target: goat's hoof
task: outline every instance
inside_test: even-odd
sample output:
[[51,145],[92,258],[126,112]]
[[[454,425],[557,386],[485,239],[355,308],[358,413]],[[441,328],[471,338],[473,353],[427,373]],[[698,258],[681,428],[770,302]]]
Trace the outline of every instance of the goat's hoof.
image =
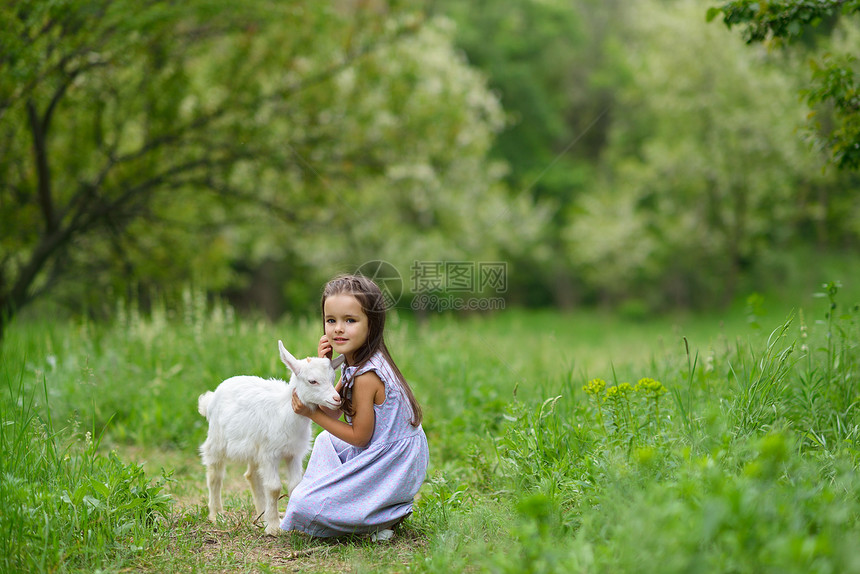
[[279,526],[277,525],[268,525],[265,529],[265,534],[269,536],[279,536],[282,532]]

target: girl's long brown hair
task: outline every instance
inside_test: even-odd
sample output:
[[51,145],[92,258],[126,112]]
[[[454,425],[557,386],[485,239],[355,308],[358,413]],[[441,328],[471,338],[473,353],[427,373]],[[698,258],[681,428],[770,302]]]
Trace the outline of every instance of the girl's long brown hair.
[[[386,303],[382,292],[378,285],[369,278],[359,275],[341,275],[329,281],[324,288],[321,303],[323,318],[325,317],[325,302],[328,297],[341,294],[348,294],[355,297],[368,319],[368,333],[367,340],[354,354],[355,366],[361,366],[371,358],[377,351],[381,352],[390,365],[406,395],[413,412],[412,425],[416,427],[420,424],[423,418],[422,410],[409,385],[392,358],[384,341],[384,331],[386,312]],[[346,393],[345,384],[340,389],[342,411],[350,417],[355,414],[351,399]]]

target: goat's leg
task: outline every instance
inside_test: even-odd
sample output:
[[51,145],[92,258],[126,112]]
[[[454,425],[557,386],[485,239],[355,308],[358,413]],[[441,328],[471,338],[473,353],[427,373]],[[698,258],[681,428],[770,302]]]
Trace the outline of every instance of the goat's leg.
[[207,467],[207,484],[209,492],[208,509],[209,507],[209,520],[216,523],[218,514],[223,511],[221,496],[221,490],[225,468],[225,461],[221,459],[211,462]]
[[255,461],[250,461],[247,470],[244,475],[251,487],[257,515],[258,516],[263,513],[266,507],[266,495],[262,483],[259,467]]
[[287,459],[287,490],[288,496],[291,496],[294,489],[300,482],[303,475],[303,471],[301,458],[294,456]]
[[279,459],[275,459],[261,462],[258,468],[266,501],[264,514],[265,532],[269,535],[277,535],[280,533],[278,505],[278,501],[281,491],[281,483],[278,471]]

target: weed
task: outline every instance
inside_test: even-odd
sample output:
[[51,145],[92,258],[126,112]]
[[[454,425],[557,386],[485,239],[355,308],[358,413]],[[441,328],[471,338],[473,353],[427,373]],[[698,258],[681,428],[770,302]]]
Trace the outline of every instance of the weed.
[[[688,322],[658,317],[626,323],[600,313],[568,315],[507,310],[502,314],[457,321],[445,316],[420,325],[399,318],[388,342],[425,408],[425,428],[431,448],[431,471],[409,519],[391,546],[359,540],[325,543],[295,534],[269,540],[251,525],[253,509],[245,487],[228,501],[227,517],[215,527],[206,521],[202,472],[195,449],[205,434],[204,420],[196,414],[195,397],[235,372],[283,377],[271,343],[281,337],[312,354],[320,327],[315,319],[276,324],[242,319],[188,291],[185,310],[154,309],[146,315],[128,304],[116,324],[75,323],[19,324],[7,332],[0,370],[5,386],[0,404],[0,509],[0,570],[272,571],[287,568],[306,571],[517,572],[850,572],[860,561],[855,541],[860,531],[860,448],[860,311],[842,303],[844,292],[834,282],[823,289],[824,312],[800,308],[770,331],[764,298],[756,297],[734,315]],[[161,451],[175,471],[149,480],[142,467],[122,458]],[[180,506],[171,506],[166,491],[180,492]]]
[[7,370],[3,372],[5,387],[0,405],[0,474],[3,478],[0,485],[0,571],[52,571],[61,566],[71,569],[95,570],[144,550],[150,538],[170,511],[170,499],[162,491],[169,474],[154,482],[147,478],[139,465],[122,463],[114,452],[105,457],[97,453],[102,436],[91,429],[81,437],[65,429],[55,430],[51,418],[47,387],[43,380],[44,406],[37,409],[35,392],[26,393],[20,375],[16,382]]

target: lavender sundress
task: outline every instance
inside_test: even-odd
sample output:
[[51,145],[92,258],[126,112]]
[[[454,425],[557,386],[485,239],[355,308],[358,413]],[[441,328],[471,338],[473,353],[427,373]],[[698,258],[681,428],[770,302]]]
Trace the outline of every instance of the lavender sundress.
[[343,384],[350,388],[356,376],[372,370],[379,376],[385,386],[385,402],[375,406],[375,427],[370,443],[362,448],[353,446],[324,430],[316,437],[303,479],[290,496],[285,515],[280,525],[283,530],[298,530],[317,537],[332,537],[351,534],[376,532],[397,523],[411,512],[414,498],[424,480],[429,460],[429,449],[422,426],[414,427],[410,424],[413,414],[407,398],[389,364],[381,353],[376,353],[361,367],[344,368]]

